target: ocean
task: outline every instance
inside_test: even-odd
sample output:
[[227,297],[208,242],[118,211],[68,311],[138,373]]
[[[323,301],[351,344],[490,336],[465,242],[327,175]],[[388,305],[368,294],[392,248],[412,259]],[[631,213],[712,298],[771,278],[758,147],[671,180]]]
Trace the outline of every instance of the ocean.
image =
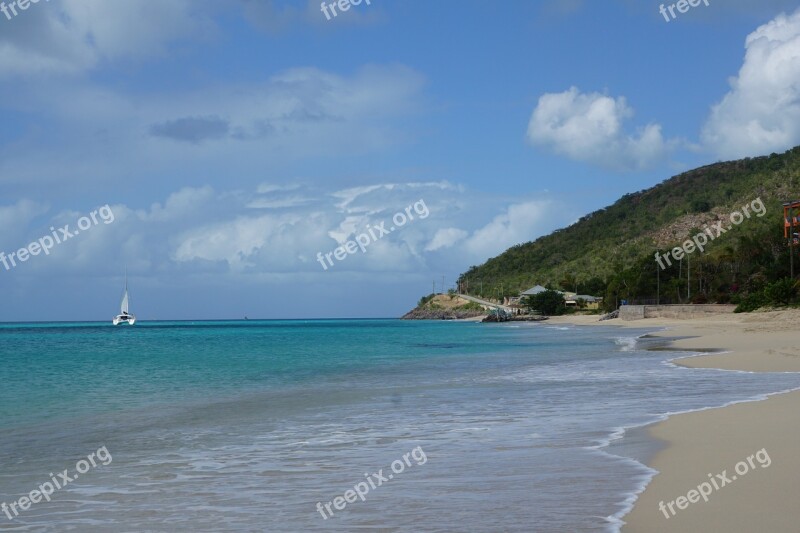
[[384,320],[141,322],[132,328],[98,323],[0,324],[0,504],[0,531],[75,532],[261,531],[510,532],[612,532],[653,472],[641,464],[660,444],[623,429],[638,427],[677,412],[722,405],[800,387],[798,374],[759,374],[681,368],[667,362],[680,354],[652,348],[663,342],[647,336],[648,330],[521,323],[486,323]]

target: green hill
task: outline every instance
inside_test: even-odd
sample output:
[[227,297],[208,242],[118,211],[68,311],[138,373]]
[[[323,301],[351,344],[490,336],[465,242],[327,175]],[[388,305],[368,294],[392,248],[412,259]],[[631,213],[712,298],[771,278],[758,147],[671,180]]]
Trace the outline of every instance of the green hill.
[[[646,190],[626,195],[612,205],[587,215],[574,224],[531,242],[518,245],[478,266],[473,266],[458,278],[462,291],[479,296],[513,295],[536,284],[587,294],[605,296],[609,309],[617,299],[654,299],[659,295],[662,301],[710,301],[725,302],[759,290],[768,282],[788,276],[788,248],[783,237],[783,202],[800,198],[800,146],[785,153],[714,164],[680,174]],[[729,226],[729,214],[756,199],[761,198],[767,211],[763,217],[751,217],[710,243],[704,253],[697,251],[690,255],[691,270],[688,276],[686,259],[659,273],[654,255],[657,250],[667,251],[721,219]]]

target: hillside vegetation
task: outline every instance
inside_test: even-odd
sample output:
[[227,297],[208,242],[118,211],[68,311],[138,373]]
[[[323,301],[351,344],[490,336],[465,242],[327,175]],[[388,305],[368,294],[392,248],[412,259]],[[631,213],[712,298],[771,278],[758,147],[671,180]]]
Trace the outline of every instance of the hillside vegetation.
[[[800,146],[785,153],[714,164],[680,174],[646,190],[626,195],[609,207],[588,214],[572,225],[531,242],[518,245],[481,265],[472,267],[458,278],[463,292],[487,298],[497,298],[500,294],[510,296],[537,284],[559,289],[606,297],[606,308],[615,308],[618,300],[654,300],[659,296],[662,303],[696,302],[737,302],[749,296],[760,294],[770,285],[781,280],[788,288],[789,254],[783,235],[783,202],[800,198]],[[704,253],[696,251],[685,258],[660,272],[654,257],[655,251],[665,252],[720,221],[729,226],[729,215],[758,198],[762,199],[766,212],[763,217],[752,216],[709,243]]]

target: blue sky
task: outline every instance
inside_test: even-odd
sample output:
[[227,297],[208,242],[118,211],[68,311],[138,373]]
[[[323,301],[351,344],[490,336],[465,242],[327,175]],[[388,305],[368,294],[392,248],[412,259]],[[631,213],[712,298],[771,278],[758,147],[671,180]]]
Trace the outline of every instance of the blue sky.
[[[401,315],[445,275],[446,286],[469,266],[570,223],[626,193],[648,188],[679,172],[716,161],[781,152],[800,143],[800,4],[784,0],[709,0],[667,22],[655,2],[637,0],[477,1],[370,0],[326,20],[318,1],[200,0],[43,0],[10,18],[0,16],[0,250],[7,256],[50,234],[108,205],[114,221],[84,219],[85,231],[7,269],[0,263],[0,321],[110,319],[116,312],[127,265],[134,312],[142,319],[380,317]],[[324,270],[318,258],[421,200],[428,212]]]

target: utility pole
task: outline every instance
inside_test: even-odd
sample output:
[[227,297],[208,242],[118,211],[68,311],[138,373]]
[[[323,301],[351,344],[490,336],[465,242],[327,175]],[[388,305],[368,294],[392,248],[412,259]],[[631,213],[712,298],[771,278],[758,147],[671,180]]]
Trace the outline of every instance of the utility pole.
[[790,266],[791,278],[794,279],[794,259],[795,237],[794,214],[792,204],[790,203],[789,211],[790,221]]
[[444,294],[446,293],[445,288],[445,277],[443,274],[442,279],[442,294]]
[[[660,305],[660,267],[657,262],[656,264],[657,276],[657,305]],[[660,253],[660,250],[657,251]]]
[[435,281],[436,280],[432,281],[432,294],[436,295],[435,288]]

